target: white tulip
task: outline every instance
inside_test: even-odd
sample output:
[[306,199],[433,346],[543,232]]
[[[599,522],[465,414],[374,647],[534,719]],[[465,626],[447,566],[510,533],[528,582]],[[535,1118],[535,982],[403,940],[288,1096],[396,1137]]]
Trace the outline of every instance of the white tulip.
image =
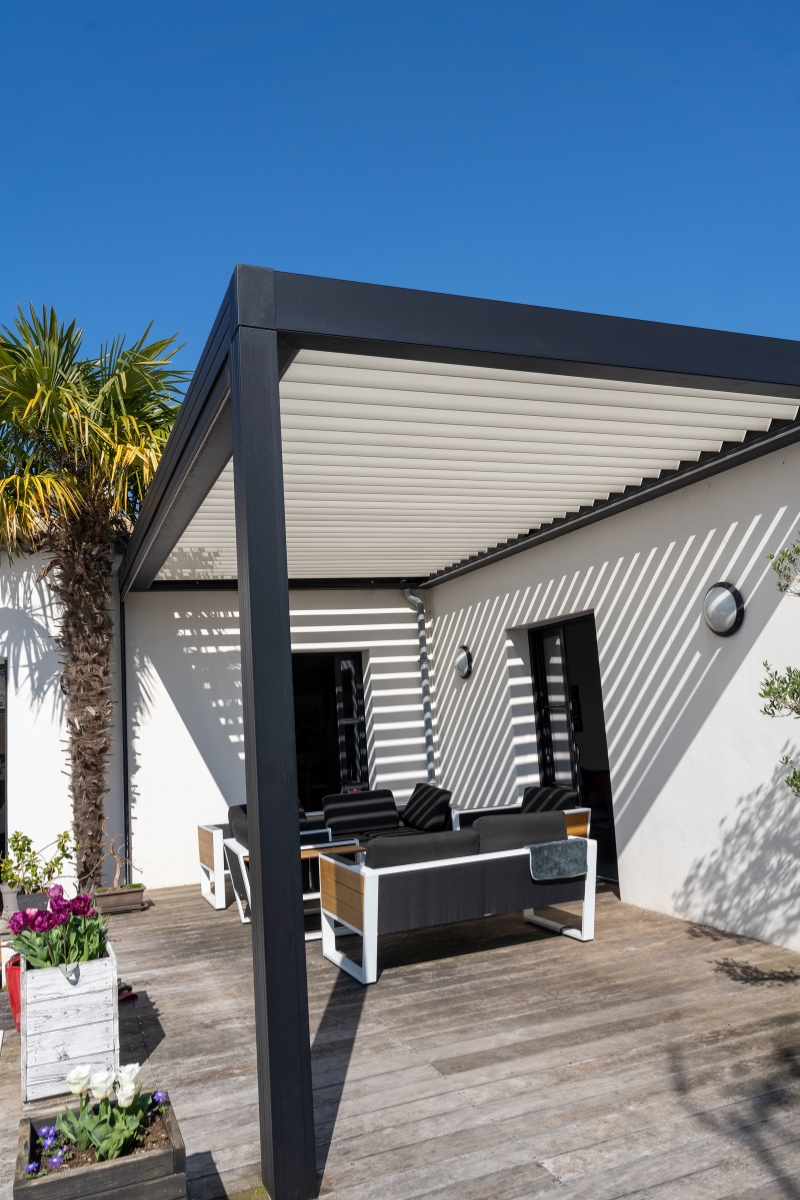
[[91,1078],[91,1090],[92,1096],[95,1101],[99,1101],[112,1095],[114,1090],[114,1071],[106,1068],[101,1068],[93,1071]]
[[83,1095],[89,1088],[93,1072],[93,1068],[89,1065],[78,1065],[69,1071],[66,1077],[66,1082],[73,1095]]
[[132,1103],[136,1094],[137,1088],[134,1083],[124,1084],[120,1083],[117,1088],[116,1093],[117,1102],[120,1108],[128,1108]]
[[139,1082],[140,1070],[140,1065],[137,1063],[125,1065],[119,1068],[118,1075],[119,1086],[125,1089],[133,1087]]

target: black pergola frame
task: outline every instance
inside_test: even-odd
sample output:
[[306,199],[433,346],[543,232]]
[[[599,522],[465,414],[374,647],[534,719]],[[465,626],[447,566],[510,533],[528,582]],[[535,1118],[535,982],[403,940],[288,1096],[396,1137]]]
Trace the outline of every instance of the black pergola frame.
[[[800,400],[800,342],[290,274],[241,265],[236,268],[139,517],[119,573],[120,595],[147,589],[228,461],[233,457],[242,665],[242,690],[252,898],[252,924],[262,1177],[274,1200],[304,1200],[317,1194],[307,986],[300,863],[288,587],[399,586],[399,579],[288,580],[279,389],[281,375],[302,348],[747,392]],[[769,429],[652,479],[424,579],[408,579],[413,586],[429,587],[800,440],[800,419],[772,422]],[[197,588],[231,586],[229,581],[201,581]]]

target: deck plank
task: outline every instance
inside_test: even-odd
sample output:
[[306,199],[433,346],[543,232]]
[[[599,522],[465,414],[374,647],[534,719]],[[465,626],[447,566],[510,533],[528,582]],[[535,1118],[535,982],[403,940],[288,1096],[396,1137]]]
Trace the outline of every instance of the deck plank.
[[[800,1200],[800,956],[776,947],[698,927],[622,904],[607,890],[598,896],[595,942],[584,945],[527,925],[515,915],[381,939],[379,984],[365,989],[323,959],[319,941],[307,946],[318,1167],[324,1200],[490,1200],[547,1199],[731,1200],[759,1196]],[[215,1200],[259,1185],[258,1128],[250,926],[241,926],[235,908],[216,913],[200,897],[198,888],[154,892],[152,908],[109,919],[121,977],[137,990],[139,1001],[120,1010],[122,1060],[143,1062],[145,1082],[169,1089],[187,1146],[187,1171],[191,1200]],[[19,1044],[2,997],[0,1024],[6,1030],[0,1065],[0,1200],[10,1197],[19,1101]]]

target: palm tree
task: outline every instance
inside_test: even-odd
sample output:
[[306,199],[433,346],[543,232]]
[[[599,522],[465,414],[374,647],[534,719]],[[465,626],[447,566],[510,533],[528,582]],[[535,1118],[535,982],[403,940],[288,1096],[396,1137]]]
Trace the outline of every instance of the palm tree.
[[14,330],[0,329],[0,545],[7,553],[42,552],[47,556],[41,575],[60,602],[59,647],[62,655],[74,838],[78,844],[77,871],[82,887],[98,887],[104,854],[102,837],[113,702],[110,689],[113,626],[111,579],[115,553],[125,545],[177,414],[185,373],[174,368],[175,338],[146,342],[151,328],[129,349],[121,336],[103,346],[96,357],[81,357],[82,330],[59,322],[54,308],[39,315],[31,304],[29,318],[19,309]]

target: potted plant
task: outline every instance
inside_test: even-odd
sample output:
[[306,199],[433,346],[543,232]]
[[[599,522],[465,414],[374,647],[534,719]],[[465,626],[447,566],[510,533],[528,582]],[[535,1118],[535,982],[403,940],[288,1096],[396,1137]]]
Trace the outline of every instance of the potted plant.
[[28,1102],[67,1091],[67,1074],[76,1063],[89,1061],[94,1067],[116,1072],[119,1064],[119,1045],[116,959],[101,918],[87,893],[67,901],[59,884],[49,888],[49,909],[13,913],[8,923],[13,947],[20,956],[20,1016],[22,1100]]
[[70,1090],[80,1098],[78,1111],[66,1106],[60,1113],[33,1119],[26,1115],[21,1121],[13,1195],[15,1200],[44,1196],[67,1200],[78,1196],[135,1197],[139,1200],[181,1200],[186,1196],[185,1147],[166,1092],[143,1093],[138,1083],[139,1064],[120,1067],[117,1072],[93,1069],[88,1063],[75,1066],[67,1077]]
[[[32,838],[16,830],[8,839],[8,853],[0,862],[0,889],[3,899],[3,911],[7,918],[10,912],[32,908],[46,909],[48,904],[47,887],[62,874],[65,862],[73,862],[76,848],[69,833],[65,831],[41,851],[34,850]],[[54,853],[48,860],[43,854],[53,846],[57,847]]]
[[113,859],[116,867],[112,886],[96,888],[95,903],[99,911],[105,915],[128,912],[143,908],[145,903],[145,886],[140,883],[120,883],[123,868],[127,866],[134,870],[138,870],[117,844],[122,836],[110,837],[106,830],[106,821],[103,820],[103,834],[108,847],[105,857]]

